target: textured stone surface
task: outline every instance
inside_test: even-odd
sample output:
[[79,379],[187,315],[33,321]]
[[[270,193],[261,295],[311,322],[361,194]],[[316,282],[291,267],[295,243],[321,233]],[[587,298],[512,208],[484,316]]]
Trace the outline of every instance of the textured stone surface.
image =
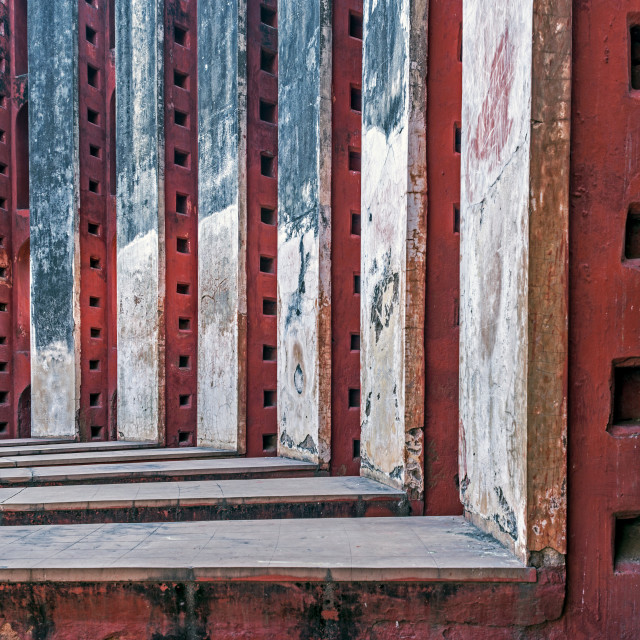
[[116,0],[116,96],[117,213],[118,368],[118,421],[120,437],[132,440],[163,440],[165,436],[165,386],[164,345],[165,255],[164,140],[163,21],[164,3],[160,0]]
[[279,454],[327,465],[330,455],[330,438],[331,314],[330,310],[331,168],[331,3],[327,0],[280,0],[278,6],[279,48],[278,251],[278,390]]
[[459,517],[427,518],[386,518],[183,523],[86,525],[41,527],[19,527],[0,530],[0,579],[3,583],[52,580],[70,582],[109,581],[254,579],[293,581],[319,581],[331,576],[334,581],[467,581],[534,582],[536,574],[534,569],[523,566],[496,542]]
[[361,442],[362,474],[407,490],[411,499],[420,500],[423,494],[424,380],[424,325],[425,305],[424,290],[426,235],[426,192],[425,99],[427,4],[425,0],[365,0],[364,13],[362,176],[362,200],[361,413],[362,429]]
[[79,340],[79,249],[78,226],[79,189],[78,112],[78,6],[76,0],[61,0],[55,3],[44,0],[33,0],[28,7],[29,67],[30,187],[31,315],[31,431],[36,436],[75,436],[80,385]]
[[246,420],[246,176],[246,0],[200,0],[198,26],[199,201],[198,206],[199,249],[198,434],[199,444],[244,451]]
[[480,0],[464,5],[461,234],[460,475],[462,503],[472,519],[511,547],[520,558],[527,558],[527,549],[550,547],[564,552],[564,502],[565,478],[567,309],[566,304],[566,244],[568,221],[568,110],[570,34],[568,9],[558,10],[541,2],[500,5]]

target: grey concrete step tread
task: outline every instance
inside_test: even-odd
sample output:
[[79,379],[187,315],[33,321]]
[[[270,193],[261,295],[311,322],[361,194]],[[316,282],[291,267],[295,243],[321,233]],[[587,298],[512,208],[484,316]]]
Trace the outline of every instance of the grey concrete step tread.
[[491,581],[536,582],[536,570],[524,566],[496,541],[480,532],[461,517],[394,517],[390,518],[356,518],[168,523],[29,526],[0,528],[0,582],[84,582],[233,580],[324,581],[328,578],[335,581]]
[[77,442],[70,440],[48,441],[44,440],[27,441],[23,440],[14,442],[23,444],[12,445],[10,449],[0,449],[0,456],[14,456],[69,453],[80,453],[104,451],[143,450],[160,447],[156,442],[134,441],[81,442]]
[[337,500],[403,499],[404,493],[367,478],[353,477],[314,477],[302,478],[170,482],[131,484],[109,484],[0,488],[0,512],[75,510],[192,506],[197,505],[264,504],[298,502],[319,502]]
[[103,480],[112,482],[118,480],[129,482],[148,477],[162,477],[179,478],[185,476],[205,475],[214,477],[222,475],[271,474],[280,473],[313,472],[318,468],[315,464],[282,458],[271,457],[263,458],[213,458],[101,464],[67,465],[44,467],[28,467],[0,469],[0,486],[21,483],[43,484],[49,482],[64,482],[70,484],[76,482],[92,480],[98,481]]
[[9,447],[17,447],[37,445],[68,444],[74,444],[75,440],[72,438],[39,438],[21,438],[0,440],[0,448]]
[[234,452],[202,447],[188,447],[183,448],[161,448],[122,450],[106,450],[83,452],[10,456],[0,457],[0,468],[71,465],[80,465],[106,463],[117,463],[139,461],[180,460],[204,458],[236,457]]

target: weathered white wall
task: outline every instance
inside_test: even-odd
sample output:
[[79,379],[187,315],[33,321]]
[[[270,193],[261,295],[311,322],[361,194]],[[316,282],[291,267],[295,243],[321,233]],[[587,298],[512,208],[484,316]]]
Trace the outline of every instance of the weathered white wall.
[[163,0],[116,0],[116,81],[117,231],[118,355],[118,437],[130,440],[163,441],[165,436],[165,419],[164,304],[165,294],[164,97],[163,64],[164,4]]
[[78,107],[78,11],[77,0],[31,0],[28,4],[30,148],[31,346],[31,432],[33,436],[75,436],[77,432],[76,417],[79,406],[80,380],[79,246],[78,225],[79,190]]
[[492,0],[465,0],[463,15],[463,86],[462,141],[460,356],[460,482],[463,505],[468,514],[524,557],[526,542],[527,473],[527,433],[529,201],[533,1],[497,3]]
[[200,0],[198,5],[199,199],[199,235],[198,434],[198,444],[243,452],[245,448],[246,414],[246,81],[246,1],[232,0],[221,4],[218,0]]
[[364,11],[362,170],[361,345],[361,474],[409,491],[410,499],[421,499],[423,490],[424,374],[424,265],[426,246],[426,99],[425,88],[426,66],[427,0],[364,0]]
[[279,431],[278,454],[328,465],[330,455],[330,416],[331,340],[330,317],[331,159],[331,0],[280,0],[278,4],[279,62],[278,239],[278,419]]

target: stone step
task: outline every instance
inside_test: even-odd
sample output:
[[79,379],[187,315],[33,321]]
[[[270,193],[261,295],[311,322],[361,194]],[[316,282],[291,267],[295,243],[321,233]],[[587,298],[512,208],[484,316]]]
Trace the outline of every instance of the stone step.
[[222,522],[75,525],[46,527],[30,526],[0,528],[0,583],[18,583],[164,582],[236,580],[294,582],[324,581],[341,582],[393,581],[397,582],[462,581],[481,582],[536,582],[536,570],[524,566],[497,542],[460,517],[271,520]]
[[318,465],[284,458],[214,458],[102,464],[81,464],[44,467],[25,467],[6,469],[0,469],[0,486],[42,486],[152,482],[240,479],[298,477],[307,477],[316,475]]
[[17,438],[13,439],[8,439],[0,440],[0,448],[7,447],[18,447],[34,445],[43,445],[71,443],[75,443],[75,440],[71,438]]
[[165,448],[138,448],[123,450],[115,450],[111,448],[107,450],[71,452],[67,453],[63,452],[52,454],[43,453],[32,455],[4,456],[0,458],[0,469],[5,469],[19,467],[86,465],[131,462],[171,460],[181,460],[230,457],[235,457],[237,453],[228,451],[203,447]]
[[[7,456],[20,456],[48,454],[75,453],[82,453],[104,451],[145,450],[159,447],[158,443],[152,442],[138,441],[77,442],[70,440],[66,440],[26,439],[24,440],[4,441],[1,447],[10,447],[10,449],[0,449],[0,455]],[[14,441],[15,445],[3,444]]]
[[101,523],[112,522],[168,522],[175,521],[298,518],[385,516],[409,516],[410,507],[404,493],[366,478],[354,477],[316,477],[300,478],[143,483],[137,485],[127,484],[74,485],[44,487],[0,488],[0,525]]

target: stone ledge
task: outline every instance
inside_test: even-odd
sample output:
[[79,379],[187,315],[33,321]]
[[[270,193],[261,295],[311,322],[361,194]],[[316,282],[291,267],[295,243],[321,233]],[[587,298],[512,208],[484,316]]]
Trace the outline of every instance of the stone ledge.
[[51,582],[197,582],[221,581],[316,582],[536,582],[536,570],[521,564],[504,548],[460,517],[430,517],[426,518],[390,518],[246,521],[222,522],[78,525],[37,527],[14,527],[0,529],[0,583]]

